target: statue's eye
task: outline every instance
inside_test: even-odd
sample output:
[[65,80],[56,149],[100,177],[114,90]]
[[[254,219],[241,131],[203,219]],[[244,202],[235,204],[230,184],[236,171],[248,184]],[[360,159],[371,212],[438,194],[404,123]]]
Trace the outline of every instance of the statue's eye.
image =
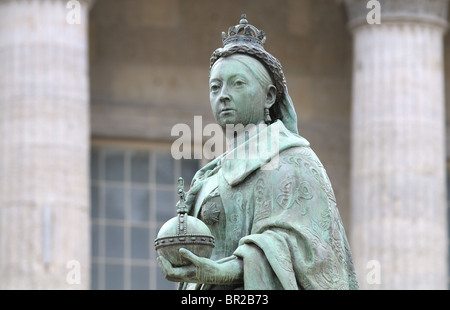
[[236,80],[234,84],[239,87],[244,85],[246,83],[244,81],[240,80]]
[[210,84],[210,91],[212,92],[216,92],[220,89],[220,85],[216,84],[212,84],[211,86]]

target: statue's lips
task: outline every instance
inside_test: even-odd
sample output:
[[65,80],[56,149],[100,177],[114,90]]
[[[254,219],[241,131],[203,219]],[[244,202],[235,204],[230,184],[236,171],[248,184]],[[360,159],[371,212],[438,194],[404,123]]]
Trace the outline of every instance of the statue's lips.
[[229,108],[225,108],[227,109],[222,109],[220,112],[220,114],[225,113],[229,113],[233,111],[235,111],[235,109]]

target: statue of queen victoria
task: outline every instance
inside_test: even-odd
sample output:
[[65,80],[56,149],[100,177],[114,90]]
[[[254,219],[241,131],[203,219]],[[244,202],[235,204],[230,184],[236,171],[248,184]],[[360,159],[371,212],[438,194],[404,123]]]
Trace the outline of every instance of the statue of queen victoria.
[[[311,148],[308,141],[299,135],[297,127],[297,117],[288,90],[280,62],[263,48],[266,38],[264,32],[249,24],[244,14],[238,25],[230,27],[228,35],[222,34],[223,46],[214,51],[210,60],[210,104],[216,121],[224,131],[230,126],[242,125],[245,130],[235,130],[233,135],[227,135],[227,151],[203,167],[195,175],[184,201],[189,216],[196,217],[208,226],[216,242],[210,257],[201,257],[182,247],[177,253],[190,263],[182,266],[174,266],[163,256],[158,256],[158,262],[166,279],[180,283],[180,289],[352,289],[358,289],[351,253],[330,181],[322,164]],[[257,156],[247,156],[252,150],[257,150]],[[246,156],[235,156],[238,151]]]

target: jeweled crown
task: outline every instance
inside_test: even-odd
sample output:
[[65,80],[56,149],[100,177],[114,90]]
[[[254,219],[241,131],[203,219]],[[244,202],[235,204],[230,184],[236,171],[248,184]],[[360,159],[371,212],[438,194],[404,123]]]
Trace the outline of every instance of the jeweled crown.
[[254,26],[248,23],[246,16],[246,14],[242,14],[239,25],[231,26],[228,31],[228,37],[225,32],[222,32],[222,36],[223,46],[231,44],[252,44],[260,46],[262,49],[266,39],[264,31],[260,30]]

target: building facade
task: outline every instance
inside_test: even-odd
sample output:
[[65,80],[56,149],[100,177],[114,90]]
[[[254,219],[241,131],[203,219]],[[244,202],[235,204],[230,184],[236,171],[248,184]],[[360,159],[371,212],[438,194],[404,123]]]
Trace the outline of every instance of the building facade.
[[449,114],[450,40],[447,35],[448,0],[226,0],[0,0],[0,220],[0,289],[172,289],[175,285],[164,279],[156,264],[153,241],[160,226],[175,214],[176,180],[182,175],[188,185],[196,170],[208,161],[205,156],[175,159],[170,149],[178,135],[171,130],[179,123],[192,129],[193,153],[199,154],[208,136],[202,135],[203,127],[214,122],[210,109],[208,90],[209,56],[221,43],[221,32],[238,23],[241,14],[245,12],[250,23],[265,31],[267,36],[266,49],[281,62],[298,116],[300,134],[308,140],[326,168],[335,192],[338,206],[349,238],[360,285],[364,289],[445,289],[449,287],[447,175],[450,147],[447,137]]

